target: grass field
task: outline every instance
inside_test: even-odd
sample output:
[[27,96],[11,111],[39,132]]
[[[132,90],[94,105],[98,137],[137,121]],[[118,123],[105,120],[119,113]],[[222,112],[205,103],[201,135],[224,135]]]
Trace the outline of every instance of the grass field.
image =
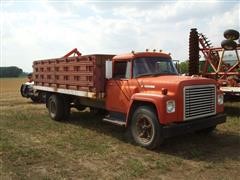
[[225,124],[218,126],[216,131],[212,135],[192,134],[174,138],[167,140],[158,150],[152,151],[129,144],[125,136],[125,129],[102,122],[100,118],[87,112],[79,112],[75,111],[68,122],[54,122],[49,118],[44,104],[34,104],[28,99],[22,98],[19,93],[19,88],[21,84],[26,79],[17,78],[15,79],[0,79],[1,92],[0,93],[0,123],[1,137],[0,141],[1,147],[0,151],[1,161],[1,179],[207,179],[239,179],[240,175],[240,102],[225,102],[225,108],[228,116]]

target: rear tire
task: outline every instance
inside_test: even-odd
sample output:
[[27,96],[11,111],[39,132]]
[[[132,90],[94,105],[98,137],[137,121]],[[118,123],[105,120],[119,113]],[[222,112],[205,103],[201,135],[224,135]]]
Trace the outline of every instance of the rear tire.
[[161,126],[158,121],[158,119],[155,112],[153,108],[146,106],[141,106],[136,109],[136,110],[133,115],[130,128],[131,128],[131,135],[135,142],[139,145],[148,149],[154,149],[160,145],[163,141],[163,139],[161,133]]
[[65,101],[65,98],[64,98],[59,95],[51,95],[48,100],[48,109],[50,117],[54,120],[59,121],[67,119],[70,113],[70,103],[67,102],[69,101]]
[[67,120],[69,118],[71,111],[71,109],[70,100],[68,96],[64,96],[62,97],[63,99],[64,112],[64,116],[63,119]]

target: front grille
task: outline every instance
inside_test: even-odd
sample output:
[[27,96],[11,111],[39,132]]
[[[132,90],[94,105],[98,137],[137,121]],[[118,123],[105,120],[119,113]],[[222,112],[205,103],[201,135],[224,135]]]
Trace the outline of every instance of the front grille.
[[216,114],[216,86],[214,85],[197,85],[193,86],[188,86],[184,87],[184,120],[191,120],[191,119],[203,117]]

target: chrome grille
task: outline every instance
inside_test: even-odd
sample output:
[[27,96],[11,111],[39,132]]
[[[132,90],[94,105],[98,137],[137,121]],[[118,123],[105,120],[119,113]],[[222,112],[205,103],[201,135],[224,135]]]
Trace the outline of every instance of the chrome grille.
[[216,86],[214,85],[196,85],[194,86],[188,86],[184,87],[184,120],[189,120],[202,117],[216,114]]

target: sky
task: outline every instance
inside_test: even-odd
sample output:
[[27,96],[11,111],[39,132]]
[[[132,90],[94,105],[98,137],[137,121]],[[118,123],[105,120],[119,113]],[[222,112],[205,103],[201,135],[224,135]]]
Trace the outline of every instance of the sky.
[[156,49],[171,53],[173,59],[184,60],[188,59],[188,45],[189,33],[191,28],[197,28],[199,32],[207,35],[215,47],[219,46],[223,39],[223,32],[227,29],[233,29],[240,30],[240,1],[217,1],[211,0],[203,1],[183,1],[131,0],[119,1],[108,0],[103,1],[99,0],[92,1],[90,0],[74,1],[20,0],[16,1],[6,0],[0,0],[0,27],[1,32],[0,53],[1,62],[0,66],[17,66],[21,68],[26,72],[32,72],[32,62],[35,60],[61,57],[74,48],[77,48],[83,55],[96,53],[101,54],[119,54],[133,51],[143,51]]

